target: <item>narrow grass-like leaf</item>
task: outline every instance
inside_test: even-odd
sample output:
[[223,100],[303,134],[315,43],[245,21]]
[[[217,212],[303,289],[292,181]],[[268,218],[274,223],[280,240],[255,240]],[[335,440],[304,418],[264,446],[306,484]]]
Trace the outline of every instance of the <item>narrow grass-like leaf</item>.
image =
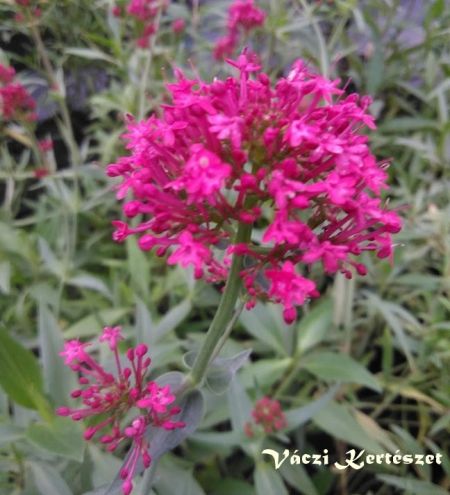
[[332,327],[333,311],[333,301],[329,298],[325,298],[313,307],[301,320],[298,327],[298,333],[297,348],[300,353],[303,353],[312,348],[321,342]]
[[320,352],[308,355],[301,363],[302,367],[318,377],[327,381],[338,381],[363,385],[376,391],[381,393],[381,388],[377,379],[360,364],[350,357],[342,353]]
[[42,396],[43,388],[43,384],[40,367],[36,358],[32,353],[10,337],[4,330],[0,330],[0,384],[12,400],[27,408],[36,409],[39,407],[39,400]]
[[287,427],[286,431],[289,431],[299,427],[307,422],[322,410],[334,396],[339,389],[339,385],[335,385],[318,399],[298,408],[284,411],[287,422]]
[[64,336],[66,339],[75,338],[88,337],[100,334],[103,326],[110,326],[115,324],[128,312],[128,308],[116,308],[112,309],[101,310],[96,313],[86,316],[71,326],[64,332]]
[[257,495],[288,495],[288,492],[284,484],[280,475],[274,468],[264,463],[258,463],[254,472],[254,481]]
[[42,302],[38,308],[38,331],[45,390],[58,406],[66,404],[68,399],[70,390],[75,389],[75,381],[73,375],[63,361],[59,353],[63,348],[64,341],[62,333],[54,316]]
[[73,493],[66,482],[55,468],[49,464],[46,464],[34,462],[30,462],[29,465],[33,474],[36,487],[38,491],[41,495],[71,495]]
[[364,430],[345,406],[330,401],[327,406],[321,410],[314,416],[313,420],[315,424],[330,435],[350,444],[375,454],[382,454],[384,450],[379,443],[372,439]]
[[51,453],[62,457],[80,462],[83,458],[83,454],[85,446],[81,430],[77,424],[66,418],[55,417],[51,423],[32,423],[29,427],[26,433],[27,440],[37,447]]
[[445,489],[427,481],[418,480],[410,477],[403,477],[391,475],[378,475],[377,478],[381,481],[389,485],[402,490],[406,493],[413,495],[448,495],[448,493]]

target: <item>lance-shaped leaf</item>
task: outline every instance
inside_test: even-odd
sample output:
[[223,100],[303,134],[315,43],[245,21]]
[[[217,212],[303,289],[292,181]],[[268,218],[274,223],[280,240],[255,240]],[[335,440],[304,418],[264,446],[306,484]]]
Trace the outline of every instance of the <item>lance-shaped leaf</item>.
[[[206,377],[205,382],[210,391],[216,394],[222,394],[227,390],[231,381],[237,372],[246,362],[253,350],[249,349],[240,352],[234,356],[228,358],[216,357],[210,365]],[[190,368],[193,366],[197,352],[195,351],[191,351],[186,353],[183,359],[186,366]]]
[[0,331],[0,384],[12,400],[27,408],[33,409],[37,409],[42,401],[45,400],[42,395],[42,378],[40,368],[37,360],[31,352],[9,336],[5,331]]

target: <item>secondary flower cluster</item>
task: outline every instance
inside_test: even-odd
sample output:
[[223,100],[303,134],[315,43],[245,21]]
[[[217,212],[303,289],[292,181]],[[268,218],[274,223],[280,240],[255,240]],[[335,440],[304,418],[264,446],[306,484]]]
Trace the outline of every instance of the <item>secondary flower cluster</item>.
[[[76,421],[89,419],[91,425],[85,430],[84,439],[89,440],[96,436],[102,444],[107,445],[107,450],[113,452],[124,440],[131,440],[132,444],[127,462],[121,471],[123,494],[129,495],[133,487],[132,483],[137,463],[141,458],[145,468],[150,467],[149,440],[146,436],[147,429],[150,425],[168,430],[184,427],[184,423],[174,420],[172,417],[180,413],[180,408],[173,405],[175,398],[168,385],[161,387],[154,381],[146,382],[146,377],[151,361],[147,354],[147,347],[143,344],[139,344],[134,348],[130,348],[126,354],[128,364],[122,364],[118,351],[118,342],[123,339],[120,327],[105,327],[99,341],[107,343],[114,356],[116,373],[111,373],[103,368],[86,350],[87,344],[74,340],[66,342],[63,350],[60,354],[65,360],[65,364],[78,374],[80,387],[72,392],[71,397],[82,399],[83,407],[78,408],[60,407],[56,412],[62,416],[67,416]],[[124,418],[133,407],[139,409],[139,414],[126,428],[122,425]]]
[[19,8],[14,17],[14,20],[19,23],[30,21],[39,18],[42,14],[42,10],[39,4],[42,3],[38,0],[15,0],[15,4]]
[[[288,74],[272,86],[269,78],[250,55],[244,53],[235,61],[227,61],[241,73],[239,78],[215,79],[210,84],[197,78],[188,79],[180,70],[176,71],[177,82],[167,85],[173,103],[162,105],[160,116],[154,115],[140,122],[129,119],[125,138],[131,154],[108,166],[107,172],[110,177],[123,177],[116,195],[121,200],[128,198],[122,209],[128,218],[140,216],[132,225],[116,220],[114,239],[120,242],[132,234],[139,234],[139,245],[142,250],[154,249],[160,257],[169,252],[168,263],[194,267],[195,275],[216,283],[227,279],[232,255],[244,256],[244,267],[240,273],[248,296],[247,308],[251,308],[259,298],[283,304],[285,321],[292,322],[296,317],[296,307],[318,294],[314,281],[306,277],[308,265],[321,263],[325,272],[331,274],[340,271],[351,278],[353,268],[362,275],[366,273],[365,266],[354,259],[365,251],[375,251],[381,259],[392,254],[391,234],[400,231],[401,223],[396,213],[385,208],[379,195],[385,187],[387,163],[378,164],[368,145],[368,137],[361,132],[364,127],[375,129],[374,118],[367,112],[371,99],[353,94],[347,96],[338,88],[339,80],[330,80],[311,72],[302,60],[297,60]],[[241,233],[252,229],[256,230],[252,238]]]
[[217,40],[214,50],[214,58],[221,60],[228,56],[231,56],[238,46],[240,37],[242,33],[247,33],[252,30],[263,25],[266,18],[266,13],[255,5],[253,0],[235,0],[228,10],[227,34]]
[[[256,402],[255,406],[251,413],[254,423],[261,426],[266,434],[270,434],[287,427],[287,422],[279,401],[265,396]],[[245,424],[245,433],[249,438],[254,436],[253,424],[249,422]]]
[[36,120],[35,109],[35,102],[23,85],[15,81],[15,72],[14,68],[0,64],[0,116],[1,120],[7,122],[16,120],[21,120],[30,122]]
[[151,38],[156,32],[158,28],[155,22],[159,11],[167,8],[169,0],[129,0],[126,6],[122,7],[120,5],[116,5],[113,9],[113,14],[117,17],[124,15],[135,20],[136,22],[137,36],[137,45],[145,49],[149,44]]

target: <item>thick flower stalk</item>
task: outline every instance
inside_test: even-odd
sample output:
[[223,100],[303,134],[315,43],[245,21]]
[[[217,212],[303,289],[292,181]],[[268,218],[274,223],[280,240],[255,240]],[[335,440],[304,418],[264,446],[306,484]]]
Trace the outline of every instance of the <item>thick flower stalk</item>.
[[13,121],[19,121],[32,122],[36,119],[35,108],[35,102],[23,85],[15,80],[15,72],[14,68],[0,64],[0,121],[7,123]]
[[235,0],[228,10],[227,31],[226,35],[218,39],[215,45],[213,55],[218,60],[222,60],[226,57],[231,56],[237,48],[241,37],[247,36],[249,32],[259,27],[263,26],[266,18],[266,13],[255,5],[254,0]]
[[272,434],[287,427],[287,421],[284,412],[283,412],[279,401],[266,396],[264,396],[256,402],[255,406],[251,413],[253,421],[245,423],[245,434],[249,437],[253,437],[255,434],[255,427],[260,427],[265,434]]
[[[301,60],[296,61],[288,74],[272,86],[269,78],[252,58],[245,53],[229,63],[239,71],[240,77],[206,83],[198,78],[188,79],[178,70],[176,83],[167,84],[173,102],[161,106],[161,115],[152,115],[139,123],[130,118],[125,136],[130,154],[108,166],[107,173],[112,177],[122,177],[116,197],[124,201],[123,210],[128,219],[137,217],[132,226],[122,221],[115,221],[114,240],[122,242],[131,234],[139,235],[139,247],[145,251],[154,249],[159,256],[167,255],[167,263],[194,267],[195,277],[218,283],[227,280],[233,254],[245,259],[239,274],[247,293],[247,308],[251,308],[258,298],[283,304],[285,321],[292,322],[296,316],[296,307],[318,294],[315,283],[307,277],[307,268],[319,262],[328,275],[340,271],[351,278],[353,269],[364,276],[366,268],[357,258],[365,251],[374,251],[381,259],[392,255],[391,234],[400,231],[400,218],[383,205],[380,194],[385,187],[387,163],[378,163],[369,148],[367,136],[362,133],[364,128],[375,129],[374,118],[367,112],[371,99],[353,94],[347,96],[338,88],[339,80],[329,80],[311,72]],[[260,231],[250,239],[251,228]]]
[[[84,433],[84,438],[89,441],[95,436],[111,452],[128,439],[132,443],[127,462],[119,473],[123,481],[122,486],[124,495],[131,493],[133,486],[132,482],[137,464],[141,458],[145,469],[151,465],[150,446],[146,433],[149,426],[159,427],[168,430],[184,427],[184,423],[174,420],[174,416],[180,413],[180,408],[173,405],[176,399],[168,386],[160,387],[155,381],[147,381],[146,377],[151,361],[147,354],[147,347],[143,344],[139,344],[134,348],[129,349],[126,354],[128,364],[122,364],[118,351],[118,341],[123,340],[120,327],[105,327],[99,341],[107,343],[114,357],[116,372],[111,373],[103,368],[86,350],[89,344],[82,343],[77,340],[67,341],[60,355],[65,359],[65,364],[78,374],[80,387],[71,393],[72,398],[81,398],[83,406],[78,408],[60,407],[57,411],[59,415],[69,417],[76,421],[89,419],[90,423]],[[130,424],[123,425],[125,418],[132,409],[137,409],[138,414]]]

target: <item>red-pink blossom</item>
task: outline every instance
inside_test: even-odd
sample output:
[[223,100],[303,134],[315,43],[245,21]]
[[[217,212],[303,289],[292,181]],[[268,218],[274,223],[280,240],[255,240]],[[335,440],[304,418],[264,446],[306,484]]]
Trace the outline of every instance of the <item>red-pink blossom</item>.
[[124,13],[126,14],[125,18],[133,21],[136,35],[136,43],[139,47],[144,49],[148,47],[151,39],[156,33],[158,26],[156,20],[158,13],[167,8],[169,1],[167,0],[130,0],[123,11],[121,7],[117,6],[113,8],[113,15],[119,17]]
[[135,17],[141,21],[147,21],[153,18],[157,12],[158,4],[158,0],[130,0],[126,9],[127,13]]
[[263,25],[266,18],[266,13],[261,9],[256,6],[254,0],[235,0],[228,10],[228,27],[231,29],[241,27],[246,30],[249,30]]
[[[149,467],[151,460],[149,452],[150,440],[146,437],[147,426],[159,427],[168,430],[185,427],[183,423],[172,418],[182,411],[179,407],[172,405],[176,399],[169,386],[160,387],[156,382],[146,380],[151,361],[147,354],[148,350],[146,345],[140,344],[126,352],[127,364],[121,361],[118,351],[118,342],[123,340],[120,327],[105,327],[98,341],[106,342],[114,355],[115,373],[109,372],[86,351],[88,344],[75,340],[66,342],[60,354],[65,360],[65,364],[78,374],[80,387],[70,393],[73,398],[81,398],[83,406],[78,408],[62,407],[58,408],[57,413],[62,416],[66,416],[76,421],[90,419],[90,426],[84,431],[84,439],[89,440],[96,436],[102,444],[107,445],[107,451],[114,451],[120,444],[128,439],[132,441],[128,459],[120,474],[123,480],[122,489],[124,494],[130,494],[133,486],[132,481],[139,459],[141,459],[145,468]],[[139,414],[129,425],[123,424],[132,409],[138,410]]]
[[[284,412],[283,412],[279,401],[266,396],[264,396],[256,402],[255,406],[251,413],[254,424],[262,426],[265,434],[270,434],[287,427],[287,421]],[[254,436],[253,426],[251,422],[247,422],[244,427],[245,434],[250,437]]]
[[[328,80],[314,73],[300,60],[294,63],[287,76],[280,78],[273,87],[267,75],[260,72],[257,59],[244,52],[237,60],[229,63],[241,73],[239,78],[215,79],[210,83],[197,79],[188,79],[180,70],[176,71],[177,82],[167,85],[173,101],[161,106],[161,117],[154,115],[140,122],[129,119],[125,137],[130,156],[122,157],[108,167],[108,176],[123,178],[117,189],[117,198],[124,201],[124,211],[127,217],[139,217],[131,224],[116,220],[114,239],[121,242],[134,233],[139,236],[139,246],[144,250],[154,249],[159,256],[167,255],[169,264],[193,267],[196,276],[215,283],[226,281],[232,254],[245,256],[245,264],[240,274],[247,292],[247,307],[252,308],[258,298],[283,304],[286,322],[295,320],[297,306],[318,295],[314,281],[308,278],[307,266],[320,263],[326,273],[333,274],[339,271],[351,278],[353,268],[362,275],[367,270],[356,258],[365,251],[375,251],[380,258],[392,255],[391,235],[401,229],[401,223],[397,214],[387,209],[379,195],[386,188],[387,162],[377,163],[362,129],[375,127],[369,112],[370,99],[353,94],[346,96],[336,80]],[[242,243],[236,240],[237,227],[245,224],[258,230],[250,241]]]
[[7,84],[13,81],[14,78],[16,73],[13,67],[7,66],[0,64],[0,83]]
[[33,170],[33,174],[35,178],[40,179],[47,177],[49,174],[50,176],[50,171],[45,167],[39,167]]
[[186,27],[186,23],[184,19],[180,18],[178,18],[173,21],[171,25],[172,30],[175,34],[179,34],[183,32],[184,31]]
[[10,121],[21,120],[30,122],[36,119],[34,111],[36,106],[35,102],[23,85],[14,81],[15,72],[12,67],[4,66],[0,64],[0,118],[6,122]]
[[39,149],[44,153],[52,150],[54,146],[53,144],[53,140],[50,138],[46,139],[43,139],[38,142]]
[[266,18],[266,13],[261,9],[256,6],[254,0],[235,0],[228,9],[227,30],[227,34],[216,41],[215,47],[213,53],[214,57],[218,60],[224,59],[232,55],[238,46],[242,32],[247,33],[252,30],[263,25]]

